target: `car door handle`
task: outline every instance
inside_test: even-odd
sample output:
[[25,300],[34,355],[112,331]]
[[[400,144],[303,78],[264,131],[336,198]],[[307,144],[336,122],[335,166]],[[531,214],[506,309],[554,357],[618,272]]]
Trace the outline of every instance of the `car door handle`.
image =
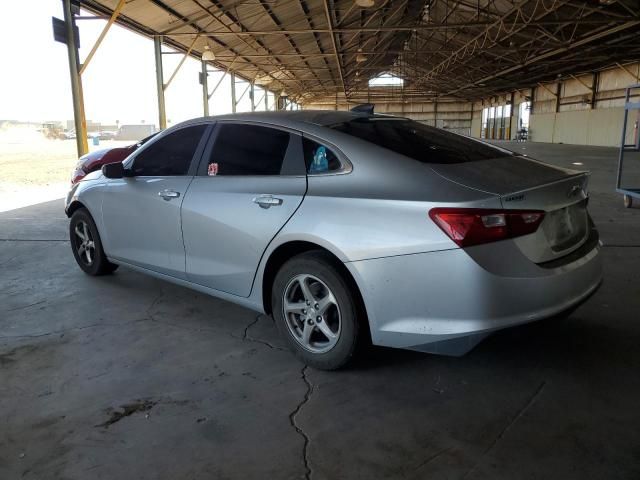
[[180,192],[168,189],[166,189],[159,192],[158,191],[158,196],[162,197],[163,199],[168,201],[173,198],[177,198],[180,196]]
[[280,206],[284,201],[280,198],[274,197],[271,195],[261,195],[254,198],[253,202],[257,204],[262,208],[267,209],[273,206]]

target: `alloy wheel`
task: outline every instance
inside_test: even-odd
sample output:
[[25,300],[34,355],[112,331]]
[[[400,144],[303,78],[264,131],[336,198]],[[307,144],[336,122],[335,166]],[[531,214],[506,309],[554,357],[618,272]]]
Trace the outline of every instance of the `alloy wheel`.
[[85,221],[81,220],[76,224],[74,231],[75,237],[75,247],[79,258],[85,265],[89,266],[93,264],[95,257],[95,245],[89,226]]
[[307,274],[300,274],[291,279],[284,290],[283,301],[283,312],[287,327],[294,338],[302,347],[313,353],[324,353],[332,349],[338,341],[341,329],[341,319],[340,310],[336,299],[327,284],[315,276]]

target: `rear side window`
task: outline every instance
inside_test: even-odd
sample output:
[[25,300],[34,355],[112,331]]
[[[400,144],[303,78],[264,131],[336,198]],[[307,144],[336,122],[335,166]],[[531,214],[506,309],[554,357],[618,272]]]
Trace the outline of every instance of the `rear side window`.
[[373,118],[356,119],[329,127],[424,163],[443,164],[463,163],[486,159],[511,156],[511,154],[471,139],[413,121],[404,119],[379,119]]
[[219,125],[219,130],[208,163],[208,174],[221,176],[228,175],[279,175],[281,170],[288,146],[290,137],[288,132],[272,128],[252,125],[236,124],[223,124]]
[[329,173],[333,171],[337,171],[341,169],[341,164],[334,152],[327,147],[321,144],[307,138],[303,138],[303,149],[307,173],[312,174],[316,174]]
[[132,169],[134,176],[179,176],[187,174],[196,150],[207,127],[206,125],[196,125],[178,130],[167,135],[150,145],[136,156]]

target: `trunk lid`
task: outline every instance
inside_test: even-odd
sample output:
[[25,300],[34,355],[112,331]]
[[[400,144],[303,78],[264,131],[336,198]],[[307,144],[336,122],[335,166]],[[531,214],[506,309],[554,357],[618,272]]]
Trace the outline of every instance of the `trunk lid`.
[[440,175],[459,184],[499,196],[504,209],[541,210],[545,211],[545,218],[536,232],[513,240],[524,254],[533,262],[540,263],[554,260],[570,253],[580,247],[587,239],[589,232],[589,219],[586,208],[587,204],[587,195],[588,173],[551,166],[525,157],[513,156],[459,164],[431,165],[432,169]]

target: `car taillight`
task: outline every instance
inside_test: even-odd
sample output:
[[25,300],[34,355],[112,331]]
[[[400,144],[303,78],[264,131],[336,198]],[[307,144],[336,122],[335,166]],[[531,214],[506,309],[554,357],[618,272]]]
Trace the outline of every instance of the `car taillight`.
[[430,218],[460,247],[464,247],[497,241],[529,234],[537,230],[544,217],[544,211],[534,210],[513,210],[458,208],[434,208],[429,211]]
[[87,173],[84,168],[84,162],[80,161],[76,166],[72,174],[71,180],[71,184],[73,185],[83,179],[87,174]]

